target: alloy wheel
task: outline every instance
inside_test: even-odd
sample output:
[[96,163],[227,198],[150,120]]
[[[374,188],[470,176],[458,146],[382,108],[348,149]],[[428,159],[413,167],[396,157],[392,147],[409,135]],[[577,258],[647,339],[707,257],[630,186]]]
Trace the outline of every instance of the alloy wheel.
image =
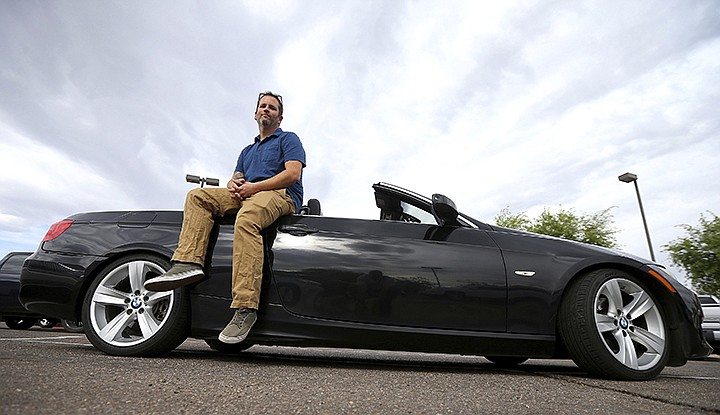
[[631,369],[642,371],[654,367],[662,357],[667,345],[667,339],[662,314],[658,306],[646,291],[630,280],[622,278],[613,278],[604,283],[597,292],[595,296],[595,322],[597,330],[606,348],[618,362]]
[[102,341],[112,346],[125,347],[132,346],[143,342],[153,337],[165,324],[175,301],[174,291],[160,292],[147,292],[143,287],[145,280],[164,273],[165,269],[155,262],[144,260],[134,260],[119,265],[104,276],[93,292],[90,304],[89,315],[92,329]]

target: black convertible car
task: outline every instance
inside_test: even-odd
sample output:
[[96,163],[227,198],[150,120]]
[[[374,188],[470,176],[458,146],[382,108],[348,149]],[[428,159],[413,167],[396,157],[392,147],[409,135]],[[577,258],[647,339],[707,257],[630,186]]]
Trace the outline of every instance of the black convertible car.
[[674,279],[662,266],[609,249],[488,225],[458,212],[450,198],[437,194],[430,199],[387,183],[376,183],[374,189],[379,221],[321,216],[318,200],[310,200],[302,214],[283,217],[265,231],[266,265],[258,321],[245,342],[230,347],[215,340],[232,315],[230,293],[233,217],[217,218],[208,252],[205,281],[170,292],[146,292],[142,282],[165,271],[177,242],[182,211],[137,211],[80,213],[52,225],[36,252],[22,266],[20,300],[29,311],[82,322],[91,344],[109,355],[144,356],[170,352],[189,336],[206,340],[213,349],[236,352],[254,345],[316,346],[452,353],[480,355],[500,365],[516,365],[530,358],[572,358],[578,366],[592,374],[615,379],[642,380],[655,378],[666,365],[678,366],[711,352],[701,332],[702,312],[697,296]]

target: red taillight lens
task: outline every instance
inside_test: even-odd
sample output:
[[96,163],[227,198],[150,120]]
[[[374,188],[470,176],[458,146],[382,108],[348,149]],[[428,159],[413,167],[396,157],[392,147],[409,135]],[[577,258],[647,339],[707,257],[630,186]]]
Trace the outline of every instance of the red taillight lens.
[[55,239],[68,229],[74,222],[73,220],[63,220],[53,224],[49,229],[44,237],[42,241],[50,241]]

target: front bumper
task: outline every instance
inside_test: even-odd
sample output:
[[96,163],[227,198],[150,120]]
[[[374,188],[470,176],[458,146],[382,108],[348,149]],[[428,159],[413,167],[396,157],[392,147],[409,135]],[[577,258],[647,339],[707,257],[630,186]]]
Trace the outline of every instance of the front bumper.
[[716,348],[720,347],[720,322],[705,322],[702,326],[702,330],[706,341],[712,346]]

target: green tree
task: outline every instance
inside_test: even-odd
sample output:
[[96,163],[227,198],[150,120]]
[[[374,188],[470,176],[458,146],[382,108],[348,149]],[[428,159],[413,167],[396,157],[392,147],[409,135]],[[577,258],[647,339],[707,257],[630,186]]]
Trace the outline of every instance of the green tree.
[[511,212],[508,207],[504,207],[501,211],[495,218],[495,222],[497,225],[513,229],[523,230],[527,230],[532,225],[532,221],[528,219],[525,212],[516,215]]
[[514,214],[508,208],[504,208],[495,218],[495,222],[500,226],[552,236],[612,248],[617,246],[615,235],[618,231],[613,226],[613,219],[609,208],[596,213],[587,215],[575,213],[572,209],[566,209],[560,208],[555,214],[549,208],[544,208],[540,216],[533,220],[527,217],[526,213]]
[[685,270],[695,289],[702,294],[709,294],[720,295],[720,218],[711,212],[712,220],[701,214],[698,227],[694,227],[690,225],[679,225],[686,231],[687,235],[676,239],[663,246],[664,250],[669,254],[673,264]]

